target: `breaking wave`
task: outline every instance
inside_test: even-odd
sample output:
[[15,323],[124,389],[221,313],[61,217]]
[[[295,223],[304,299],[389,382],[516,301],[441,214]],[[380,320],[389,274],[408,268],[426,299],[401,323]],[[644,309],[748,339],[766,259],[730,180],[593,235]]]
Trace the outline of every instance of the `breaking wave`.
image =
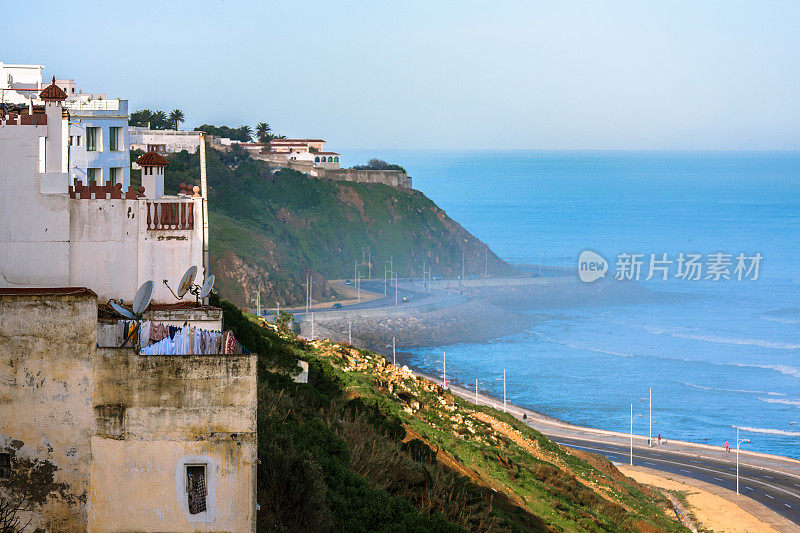
[[743,431],[749,432],[769,434],[788,436],[800,436],[800,432],[788,431],[770,428],[741,427],[739,429]]
[[561,345],[574,349],[590,351],[591,352],[624,357],[634,357],[637,355],[632,353],[619,352],[598,348],[594,348],[589,346],[577,344],[559,340],[542,337],[539,339],[543,341]]
[[793,400],[773,398],[758,398],[762,401],[768,403],[796,406],[800,407],[800,400]]
[[800,344],[770,341],[760,339],[723,337],[712,335],[705,335],[690,333],[686,333],[679,331],[667,331],[651,327],[645,328],[648,333],[655,335],[668,335],[672,337],[718,344],[747,345],[773,349],[786,350],[795,350],[800,349]]
[[722,392],[735,393],[758,394],[765,394],[771,396],[782,396],[785,394],[782,393],[766,391],[751,390],[731,389],[718,388],[714,387],[710,387],[698,385],[691,383],[686,382],[682,382],[682,384],[688,387],[702,390]]

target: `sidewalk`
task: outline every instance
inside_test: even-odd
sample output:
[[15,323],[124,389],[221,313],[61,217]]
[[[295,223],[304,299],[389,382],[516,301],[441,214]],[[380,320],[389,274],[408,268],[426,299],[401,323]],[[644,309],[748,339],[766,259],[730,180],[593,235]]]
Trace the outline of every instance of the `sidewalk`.
[[[530,426],[549,436],[553,436],[591,440],[595,442],[625,446],[630,446],[630,434],[573,425],[528,409],[507,403],[506,408],[507,412],[520,419],[525,415]],[[739,461],[741,465],[763,470],[767,470],[800,478],[800,460],[774,455],[744,450],[740,450]],[[726,454],[724,447],[673,440],[667,440],[661,445],[654,444],[650,449],[717,461],[731,461],[735,454],[735,449],[730,454]],[[450,385],[451,392],[470,402],[475,402],[475,392],[462,387]],[[504,402],[487,395],[478,394],[479,405],[488,405],[502,411]],[[648,449],[648,436],[633,434],[634,448]],[[440,384],[442,380],[418,372],[414,373]]]

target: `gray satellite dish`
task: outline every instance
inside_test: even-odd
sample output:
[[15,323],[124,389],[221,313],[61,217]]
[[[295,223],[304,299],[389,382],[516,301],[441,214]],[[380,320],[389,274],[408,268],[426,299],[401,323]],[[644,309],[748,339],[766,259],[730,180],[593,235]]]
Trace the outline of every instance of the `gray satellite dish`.
[[136,317],[132,311],[124,307],[120,304],[115,301],[111,300],[109,304],[115,311],[124,317],[131,319],[135,319]]
[[187,270],[181,280],[178,289],[177,298],[182,299],[192,286],[192,284],[197,274],[197,266],[191,265]]
[[213,287],[215,279],[215,275],[210,275],[206,280],[202,287],[200,291],[200,298],[204,299],[209,295]]
[[149,305],[151,300],[154,288],[154,282],[150,280],[142,284],[136,293],[133,303],[133,312],[136,316],[140,316],[145,311]]

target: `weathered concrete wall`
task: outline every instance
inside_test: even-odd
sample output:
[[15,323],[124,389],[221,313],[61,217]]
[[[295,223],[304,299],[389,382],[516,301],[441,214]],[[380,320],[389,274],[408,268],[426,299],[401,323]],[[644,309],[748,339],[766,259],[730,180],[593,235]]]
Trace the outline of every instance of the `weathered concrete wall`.
[[[92,439],[93,459],[89,495],[91,505],[89,522],[91,531],[254,531],[256,458],[256,357],[251,355],[189,356],[139,356],[131,349],[99,349],[96,362],[95,410],[98,422],[98,435]],[[208,475],[208,511],[195,515],[189,514],[185,485],[185,464],[206,464]]]
[[351,181],[361,183],[380,183],[394,187],[403,188],[412,188],[412,178],[402,171],[392,170],[364,170],[342,169],[324,169],[318,176],[323,179],[330,179],[336,181]]
[[92,402],[94,387],[92,376],[95,347],[97,316],[96,298],[91,292],[85,291],[76,294],[0,296],[0,452],[11,452],[13,473],[10,482],[0,481],[0,486],[15,495],[23,495],[36,509],[33,525],[53,531],[85,531],[90,462],[92,458],[90,442],[94,425]]
[[[0,452],[12,454],[12,480],[0,480],[0,489],[24,496],[34,505],[35,525],[51,531],[254,531],[256,510],[256,355],[139,356],[131,349],[97,348],[97,296],[85,289],[61,290],[40,294],[23,291],[0,290]],[[207,510],[196,514],[189,513],[185,465],[205,465],[207,476]]]

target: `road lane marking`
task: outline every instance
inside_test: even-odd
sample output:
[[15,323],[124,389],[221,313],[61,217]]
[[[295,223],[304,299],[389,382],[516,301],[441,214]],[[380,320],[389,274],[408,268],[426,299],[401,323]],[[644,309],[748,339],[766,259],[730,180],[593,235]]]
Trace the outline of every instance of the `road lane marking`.
[[774,497],[767,493],[765,493],[763,494],[771,499],[774,499]]
[[784,504],[787,508],[791,508],[791,507],[788,503],[784,503]]
[[768,475],[763,474],[765,475],[762,476],[768,479],[772,479],[770,480],[774,479],[774,478]]
[[[757,483],[787,494],[799,500],[800,500],[800,495],[780,487],[755,479],[744,476],[739,476],[740,479]],[[596,452],[605,453],[618,453],[618,452],[605,449],[575,445],[571,445],[564,443],[560,443],[573,447]],[[696,469],[719,474],[722,475],[730,475],[730,477],[735,478],[735,475],[730,474],[717,470],[711,468],[696,466]],[[656,461],[681,466],[686,466],[685,464],[663,459],[653,459]]]
[[753,487],[745,486],[745,489],[748,490],[752,491],[756,489],[751,488]]
[[719,481],[725,481],[722,478],[714,477],[712,478]]
[[692,472],[688,470],[682,469],[680,469],[680,471],[691,474]]

